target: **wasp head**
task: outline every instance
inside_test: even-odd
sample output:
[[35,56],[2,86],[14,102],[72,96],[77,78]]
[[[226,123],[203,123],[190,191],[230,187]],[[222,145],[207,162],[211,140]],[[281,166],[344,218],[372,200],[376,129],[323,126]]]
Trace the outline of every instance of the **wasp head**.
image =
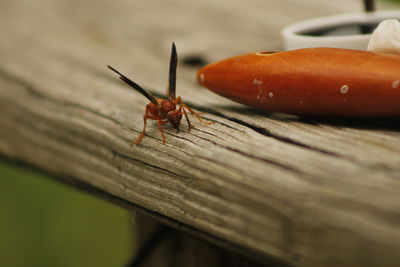
[[167,113],[167,119],[169,123],[179,131],[180,124],[182,117],[182,113],[178,110],[172,110]]

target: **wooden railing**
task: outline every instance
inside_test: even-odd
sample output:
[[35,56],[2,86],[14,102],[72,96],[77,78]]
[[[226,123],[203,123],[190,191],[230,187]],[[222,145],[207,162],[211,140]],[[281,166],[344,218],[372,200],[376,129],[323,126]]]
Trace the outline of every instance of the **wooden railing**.
[[[397,120],[356,121],[325,119],[303,119],[292,116],[262,113],[215,95],[196,84],[195,75],[197,68],[183,63],[188,57],[200,57],[208,62],[246,52],[281,49],[280,29],[286,24],[302,19],[342,12],[354,12],[362,9],[361,1],[271,1],[165,1],[161,0],[137,1],[44,1],[9,1],[1,8],[0,73],[0,153],[5,157],[32,165],[60,179],[64,179],[109,196],[162,222],[228,249],[242,252],[260,263],[307,266],[400,266],[400,134]],[[163,95],[167,79],[169,50],[172,41],[176,42],[180,59],[178,69],[177,92],[189,106],[206,113],[203,118],[216,122],[212,125],[196,124],[192,132],[186,132],[184,120],[180,134],[166,126],[167,144],[163,144],[156,125],[149,123],[146,137],[140,146],[129,145],[142,130],[144,107],[148,100],[124,85],[106,67],[106,63],[116,67],[158,96]]]

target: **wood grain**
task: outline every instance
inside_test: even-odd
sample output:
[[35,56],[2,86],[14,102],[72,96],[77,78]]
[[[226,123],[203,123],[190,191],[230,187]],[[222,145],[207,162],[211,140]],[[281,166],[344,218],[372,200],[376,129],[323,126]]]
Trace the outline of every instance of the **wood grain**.
[[28,163],[58,177],[68,176],[129,202],[264,256],[276,258],[287,264],[306,266],[398,266],[400,262],[400,137],[398,120],[358,121],[300,118],[280,114],[264,113],[234,103],[213,94],[195,83],[195,69],[181,64],[178,68],[178,93],[185,102],[198,110],[207,112],[204,118],[215,121],[214,125],[207,126],[199,124],[190,132],[182,131],[178,134],[171,128],[166,128],[167,144],[163,145],[156,126],[149,124],[148,133],[141,146],[129,146],[140,132],[146,99],[123,85],[104,65],[110,64],[159,96],[165,93],[170,42],[176,42],[180,58],[197,54],[210,61],[251,51],[280,49],[279,30],[288,23],[301,19],[361,9],[361,1],[246,1],[163,1],[159,0],[98,2],[87,0],[78,3],[67,1],[6,1],[1,11],[0,44],[0,152],[3,156]]

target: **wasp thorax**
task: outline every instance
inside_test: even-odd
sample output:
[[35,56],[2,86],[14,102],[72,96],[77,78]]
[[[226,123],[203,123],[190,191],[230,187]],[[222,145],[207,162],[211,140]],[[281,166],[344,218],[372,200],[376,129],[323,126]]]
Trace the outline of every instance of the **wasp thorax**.
[[169,112],[177,109],[175,103],[169,100],[165,100],[160,103],[160,115],[165,118],[168,113]]

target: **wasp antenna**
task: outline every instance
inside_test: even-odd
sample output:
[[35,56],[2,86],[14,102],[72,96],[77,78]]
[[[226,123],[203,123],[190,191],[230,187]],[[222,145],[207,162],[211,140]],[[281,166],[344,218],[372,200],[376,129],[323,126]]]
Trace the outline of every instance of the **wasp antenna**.
[[109,65],[107,65],[108,68],[116,73],[120,76],[119,78],[131,87],[138,91],[139,92],[143,95],[150,101],[154,104],[158,105],[158,103],[155,97],[149,92],[144,89],[140,86],[134,82],[118,71],[114,68]]
[[177,62],[178,58],[177,57],[176,47],[173,41],[172,46],[171,55],[170,59],[169,74],[169,80],[168,95],[168,99],[172,100],[176,99],[176,78]]

